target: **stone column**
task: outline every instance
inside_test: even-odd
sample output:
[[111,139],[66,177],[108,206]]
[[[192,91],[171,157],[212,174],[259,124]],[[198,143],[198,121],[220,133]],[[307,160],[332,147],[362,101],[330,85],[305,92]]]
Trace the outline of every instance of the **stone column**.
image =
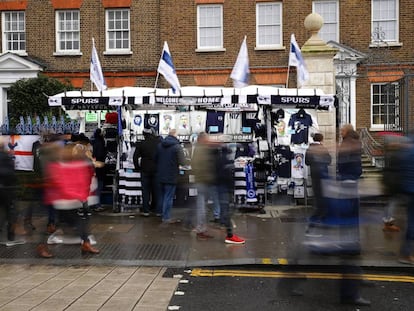
[[[320,89],[326,94],[335,94],[336,92],[335,69],[333,60],[337,51],[338,50],[327,45],[317,34],[323,25],[323,19],[318,13],[311,13],[305,18],[304,25],[307,30],[311,33],[311,37],[304,44],[301,49],[303,57],[309,73],[309,78],[302,87],[306,89]],[[334,151],[336,146],[336,108],[331,111],[317,111],[317,119],[320,131],[325,137],[324,141],[326,146],[332,151]]]

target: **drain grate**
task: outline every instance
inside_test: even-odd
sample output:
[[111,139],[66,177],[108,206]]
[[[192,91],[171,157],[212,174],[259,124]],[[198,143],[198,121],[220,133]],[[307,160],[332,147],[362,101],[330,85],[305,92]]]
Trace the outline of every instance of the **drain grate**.
[[307,221],[308,220],[304,217],[279,217],[280,221],[283,223],[306,223]]
[[[99,243],[97,246],[101,251],[99,255],[81,255],[80,249],[80,245],[67,245],[59,244],[49,245],[50,250],[54,255],[54,259],[66,259],[97,258],[101,260],[140,260],[163,261],[180,261],[185,260],[188,254],[188,246],[182,245],[146,244],[131,244]],[[38,258],[36,252],[37,243],[26,243],[26,244],[11,246],[13,247],[0,246],[0,259],[21,259]]]

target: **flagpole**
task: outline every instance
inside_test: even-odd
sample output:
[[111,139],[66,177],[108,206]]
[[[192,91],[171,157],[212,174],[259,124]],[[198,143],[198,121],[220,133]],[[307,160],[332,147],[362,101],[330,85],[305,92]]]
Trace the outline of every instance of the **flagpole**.
[[[93,91],[93,84],[94,84],[91,78],[90,81],[90,91]],[[94,37],[92,37],[92,51],[91,56],[93,52],[93,49],[95,45]]]
[[288,64],[287,73],[286,83],[285,87],[288,88],[289,75],[290,67]]
[[[159,73],[158,69],[159,65],[158,65],[157,69],[157,73],[155,82],[154,89],[156,89],[159,77]],[[158,63],[159,64],[161,60],[163,55],[164,49],[164,45],[161,53],[160,59]]]

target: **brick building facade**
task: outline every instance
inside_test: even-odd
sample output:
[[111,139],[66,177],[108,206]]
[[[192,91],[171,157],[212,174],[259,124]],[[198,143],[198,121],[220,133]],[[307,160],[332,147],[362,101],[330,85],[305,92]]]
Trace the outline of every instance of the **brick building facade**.
[[[414,3],[410,0],[329,0],[309,1],[297,0],[281,1],[257,0],[240,1],[218,0],[57,0],[2,0],[0,4],[2,27],[0,64],[0,103],[3,108],[1,118],[6,114],[7,87],[23,75],[17,75],[12,66],[1,66],[11,59],[10,52],[18,54],[19,58],[11,58],[17,69],[23,61],[29,61],[27,78],[39,66],[45,74],[60,79],[69,79],[76,88],[90,90],[89,71],[92,43],[94,38],[108,87],[133,86],[153,87],[156,81],[157,69],[164,40],[168,43],[181,85],[216,86],[232,86],[230,75],[243,39],[246,34],[251,75],[250,84],[285,86],[287,77],[290,36],[293,32],[300,47],[311,36],[302,24],[310,12],[320,13],[332,31],[321,31],[321,37],[339,50],[334,62],[341,82],[337,91],[342,106],[341,123],[351,122],[359,128],[380,130],[395,119],[396,96],[381,102],[387,83],[399,80],[413,69],[412,53],[414,46],[412,38]],[[14,50],[15,37],[7,37],[7,26],[12,25],[15,17],[25,26],[19,32],[24,34],[23,49]],[[112,17],[115,21],[114,42],[116,48],[111,48],[109,22]],[[62,35],[64,44],[79,44],[78,48],[61,51]],[[208,47],[199,42],[212,40],[210,34],[221,43]],[[288,87],[295,87],[295,71],[292,67]],[[394,107],[392,120],[386,116],[390,104]],[[157,87],[169,87],[164,79],[160,77]],[[66,23],[59,24],[59,12]],[[10,28],[9,34],[17,30]],[[117,43],[122,47],[117,50]]]

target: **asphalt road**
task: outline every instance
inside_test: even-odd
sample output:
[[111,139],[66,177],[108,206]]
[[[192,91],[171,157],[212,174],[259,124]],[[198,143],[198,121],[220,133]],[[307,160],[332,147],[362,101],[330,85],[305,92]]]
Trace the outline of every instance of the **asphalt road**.
[[340,291],[343,280],[343,267],[331,267],[327,269],[320,267],[300,267],[300,271],[293,267],[287,267],[280,269],[273,268],[265,269],[258,267],[225,267],[217,268],[207,268],[193,269],[189,271],[175,271],[171,270],[167,273],[183,274],[182,278],[175,294],[170,302],[169,310],[176,310],[225,311],[229,310],[246,311],[255,310],[259,311],[276,310],[288,311],[293,310],[309,311],[318,310],[351,310],[408,311],[414,309],[414,270],[407,269],[403,271],[390,270],[362,271],[363,279],[370,280],[360,287],[361,296],[371,301],[371,306],[360,307],[340,304]]

